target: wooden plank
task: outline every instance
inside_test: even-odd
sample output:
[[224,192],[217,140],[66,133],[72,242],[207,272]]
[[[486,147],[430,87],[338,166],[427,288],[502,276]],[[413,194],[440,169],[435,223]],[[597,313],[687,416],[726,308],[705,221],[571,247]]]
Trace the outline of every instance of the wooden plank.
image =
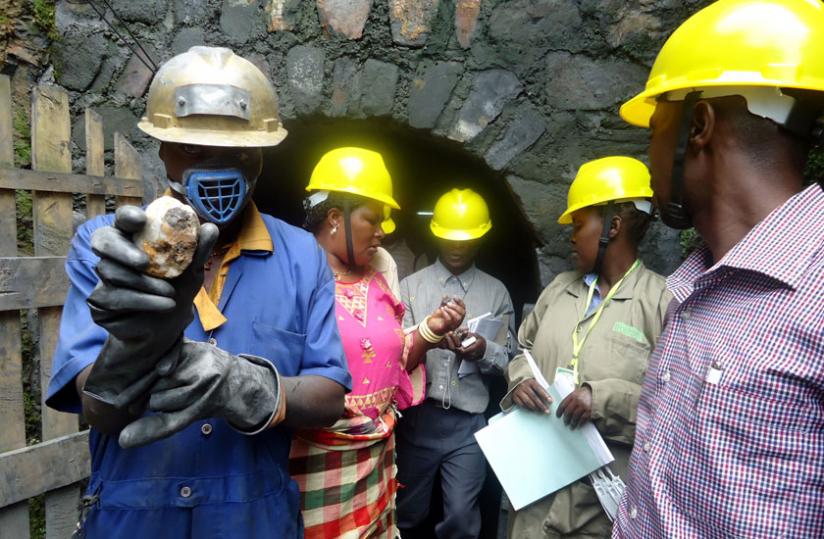
[[0,167],[0,189],[30,189],[58,193],[79,193],[101,195],[117,195],[131,197],[142,197],[143,193],[142,181],[116,177],[103,177],[45,171],[35,171]]
[[[104,140],[102,116],[98,113],[88,108],[85,111],[86,160],[86,174],[90,176],[95,176],[102,177],[105,175],[104,152]],[[105,213],[105,197],[98,195],[88,194],[86,198],[87,209],[86,213],[88,218]]]
[[[3,419],[3,426],[0,430],[0,453],[26,446],[24,414],[22,376],[22,362],[19,311],[0,312],[0,415]],[[13,166],[13,131],[10,81],[7,76],[0,75],[0,165]],[[0,189],[0,256],[13,256],[17,255],[15,195],[13,190]],[[29,539],[29,515],[27,503],[22,502],[0,509],[0,539]]]
[[30,536],[28,504],[24,501],[4,508],[0,508],[0,539],[29,539]]
[[[140,161],[137,151],[133,148],[124,135],[119,132],[114,132],[114,139],[115,165],[115,176],[125,178],[142,181],[142,173]],[[124,204],[138,205],[142,205],[142,198],[130,197],[118,197],[117,202],[118,207]]]
[[0,75],[0,164],[6,164],[10,166],[13,164],[13,137],[12,106],[10,84],[10,80],[8,76]]
[[[0,167],[13,167],[13,130],[11,92],[9,77],[0,74]],[[17,254],[15,197],[13,190],[0,189],[0,256],[13,256]]]
[[[39,85],[32,90],[32,163],[35,170],[71,173],[69,102],[66,91],[56,86]],[[72,195],[68,193],[50,193],[35,190],[33,198],[34,234],[34,256],[64,256],[68,251],[73,230],[72,207]],[[46,523],[46,539],[57,538],[76,521],[79,491],[75,485],[46,495],[45,503]],[[52,368],[52,357],[56,344],[62,307],[46,307],[38,310],[39,322],[40,381],[42,394],[45,399]],[[49,408],[42,401],[42,427],[43,439],[48,440],[78,431],[78,417],[73,414],[62,413]]]
[[[64,269],[65,257],[0,257],[0,311],[6,311],[59,306],[63,304],[68,290],[68,279]],[[37,286],[32,285],[37,282]]]
[[88,430],[60,437],[35,445],[0,454],[0,507],[4,507],[43,493],[71,485],[87,477],[90,469],[90,459],[88,447]]

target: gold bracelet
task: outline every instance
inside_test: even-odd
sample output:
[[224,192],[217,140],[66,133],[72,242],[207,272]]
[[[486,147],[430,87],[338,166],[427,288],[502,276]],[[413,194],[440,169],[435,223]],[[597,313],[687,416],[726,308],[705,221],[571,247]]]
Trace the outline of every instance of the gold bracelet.
[[431,344],[437,344],[441,342],[444,338],[444,336],[440,336],[434,333],[428,325],[428,323],[430,316],[428,316],[418,325],[418,332],[421,337],[427,342]]

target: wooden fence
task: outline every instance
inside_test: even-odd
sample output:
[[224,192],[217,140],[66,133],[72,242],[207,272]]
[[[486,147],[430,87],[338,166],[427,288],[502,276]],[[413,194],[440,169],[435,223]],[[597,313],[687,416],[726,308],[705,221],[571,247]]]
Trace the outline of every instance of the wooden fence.
[[[0,76],[0,539],[26,539],[30,537],[28,499],[45,493],[45,537],[63,539],[72,535],[77,519],[80,490],[78,484],[89,474],[88,431],[80,432],[77,415],[60,413],[42,406],[42,442],[27,447],[25,428],[22,354],[21,311],[37,309],[39,323],[40,387],[45,398],[63,303],[68,285],[63,266],[73,232],[73,194],[83,194],[86,198],[87,217],[105,213],[105,196],[116,197],[117,204],[141,202],[143,191],[138,154],[122,135],[114,133],[115,177],[104,177],[104,142],[102,117],[92,110],[85,109],[86,174],[72,174],[70,116],[68,96],[64,89],[49,85],[34,87],[31,98],[31,170],[14,169],[12,106],[9,77]],[[15,191],[31,191],[33,227],[33,256],[18,256]]]

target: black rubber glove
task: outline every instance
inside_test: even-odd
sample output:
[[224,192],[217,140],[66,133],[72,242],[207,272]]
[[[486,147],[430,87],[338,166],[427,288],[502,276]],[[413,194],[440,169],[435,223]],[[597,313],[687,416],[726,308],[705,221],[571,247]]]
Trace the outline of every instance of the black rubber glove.
[[184,339],[176,368],[157,382],[151,390],[148,409],[159,413],[145,416],[131,423],[120,432],[119,443],[124,448],[141,446],[169,436],[183,429],[196,420],[217,417],[225,419],[235,428],[249,434],[268,426],[278,409],[280,401],[280,379],[275,366],[265,359],[247,355],[235,356],[211,344],[191,341]]
[[[148,256],[132,242],[131,236],[145,227],[146,217],[143,209],[133,206],[123,206],[117,210],[114,226],[100,228],[93,233],[91,242],[92,250],[101,258],[96,268],[100,281],[88,299],[92,319],[110,334],[95,363],[84,387],[84,393],[119,408],[128,405],[148,389],[159,375],[172,368],[183,332],[193,319],[193,300],[203,282],[203,267],[213,248],[218,235],[218,228],[209,223],[200,226],[198,245],[191,264],[179,277],[168,281],[148,276],[143,271],[148,265]],[[156,371],[155,366],[164,358],[164,367]]]

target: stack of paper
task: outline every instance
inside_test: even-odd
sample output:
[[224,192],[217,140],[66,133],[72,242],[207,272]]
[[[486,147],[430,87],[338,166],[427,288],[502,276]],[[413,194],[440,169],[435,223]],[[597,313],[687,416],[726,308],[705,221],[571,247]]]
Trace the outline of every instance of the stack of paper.
[[565,425],[562,418],[556,417],[557,405],[574,389],[559,378],[548,390],[553,400],[550,413],[543,414],[517,408],[507,413],[497,415],[491,419],[489,425],[475,434],[476,439],[515,509],[518,510],[556,491],[612,462],[614,458],[592,422],[574,430]]
[[[469,332],[478,334],[488,341],[495,341],[503,326],[503,321],[495,318],[491,318],[491,311],[469,320],[466,323]],[[473,361],[461,361],[458,371],[459,379],[479,371],[477,363]]]

